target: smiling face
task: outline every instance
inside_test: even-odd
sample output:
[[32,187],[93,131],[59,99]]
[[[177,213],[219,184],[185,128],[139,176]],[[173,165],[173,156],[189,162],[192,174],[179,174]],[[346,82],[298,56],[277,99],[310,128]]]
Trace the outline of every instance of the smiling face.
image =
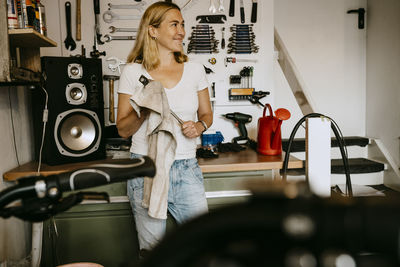
[[180,11],[176,9],[171,9],[165,13],[164,19],[157,28],[151,25],[149,30],[151,36],[156,38],[159,51],[178,52],[182,51],[182,42],[185,36],[184,21],[182,15]]

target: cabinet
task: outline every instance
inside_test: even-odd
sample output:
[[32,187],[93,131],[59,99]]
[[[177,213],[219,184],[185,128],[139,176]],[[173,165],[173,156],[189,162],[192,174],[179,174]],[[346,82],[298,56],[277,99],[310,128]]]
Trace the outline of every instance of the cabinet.
[[[133,215],[126,194],[126,183],[116,183],[91,189],[85,191],[107,192],[110,196],[110,203],[102,201],[81,204],[55,216],[50,220],[44,222],[41,266],[45,267],[74,262],[96,262],[108,267],[131,266],[137,266],[139,248]],[[272,179],[272,170],[262,170],[264,171],[204,173],[204,182],[206,193],[211,194],[207,199],[210,211],[215,210],[223,206],[247,200],[247,195],[233,194],[242,191],[245,181],[263,181]],[[167,231],[173,230],[176,226],[175,221],[168,215],[167,224]]]
[[7,22],[7,10],[6,1],[1,1],[0,8],[0,14],[5,14],[5,16],[0,16],[0,51],[2,51],[0,58],[0,84],[38,82],[40,77],[39,77],[38,73],[41,69],[40,64],[40,47],[56,47],[57,43],[32,29],[8,29]]

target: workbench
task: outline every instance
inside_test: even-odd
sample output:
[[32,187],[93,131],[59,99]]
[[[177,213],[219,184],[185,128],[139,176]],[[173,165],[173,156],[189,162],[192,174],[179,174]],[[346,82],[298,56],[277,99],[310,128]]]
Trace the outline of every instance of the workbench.
[[[248,149],[238,152],[230,152],[220,153],[218,158],[199,158],[198,161],[201,168],[204,174],[209,173],[252,171],[277,170],[281,169],[284,155],[270,156],[261,155],[248,148]],[[40,174],[46,176],[85,167],[92,164],[107,163],[112,163],[113,160],[110,157],[103,160],[90,161],[51,166],[43,163],[40,170]],[[3,174],[4,181],[13,181],[24,176],[35,175],[38,167],[38,162],[33,161],[15,168]],[[301,160],[291,156],[289,160],[288,168],[302,168],[303,164]]]
[[[107,192],[110,197],[110,203],[103,201],[85,202],[55,216],[53,220],[45,221],[43,227],[42,266],[51,266],[80,261],[96,262],[106,266],[133,266],[138,256],[138,244],[133,216],[126,192],[126,183],[121,182],[89,189],[85,191]],[[263,156],[248,148],[244,151],[236,152],[220,153],[218,158],[206,159],[197,159],[203,172],[205,188],[210,211],[221,206],[247,200],[251,193],[245,188],[246,182],[277,179],[285,156]],[[114,161],[110,158],[103,160],[51,166],[42,164],[40,173],[45,176],[75,169],[98,163],[109,163]],[[4,180],[11,182],[21,177],[36,174],[38,162],[31,162],[4,173]],[[303,163],[294,157],[290,157],[288,168],[301,168]],[[173,219],[167,219],[167,228],[174,227]],[[55,224],[57,229],[57,235],[55,232]]]

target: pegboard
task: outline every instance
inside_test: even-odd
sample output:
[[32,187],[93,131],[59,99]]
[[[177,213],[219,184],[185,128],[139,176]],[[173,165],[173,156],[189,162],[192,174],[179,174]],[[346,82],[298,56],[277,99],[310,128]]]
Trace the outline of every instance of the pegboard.
[[[221,131],[227,142],[239,134],[232,121],[224,119],[221,115],[230,112],[240,112],[249,114],[253,116],[252,122],[246,125],[251,138],[256,138],[257,121],[262,115],[262,109],[246,100],[239,100],[231,101],[228,97],[228,89],[235,86],[229,85],[229,76],[238,74],[243,67],[248,66],[255,67],[252,79],[252,84],[256,91],[270,91],[271,95],[261,99],[262,103],[273,103],[273,62],[274,58],[273,35],[273,0],[258,1],[258,7],[257,22],[253,24],[253,31],[255,35],[255,42],[259,49],[258,53],[246,54],[227,54],[229,39],[232,35],[230,28],[235,24],[241,24],[240,17],[240,1],[235,0],[235,17],[230,17],[228,13],[229,7],[229,0],[192,0],[182,10],[185,23],[186,36],[184,40],[185,53],[187,48],[193,27],[199,24],[195,17],[202,15],[224,14],[227,19],[224,24],[209,24],[215,32],[215,37],[219,42],[218,46],[219,52],[211,54],[188,54],[190,60],[196,61],[211,69],[213,73],[206,75],[210,84],[209,89],[211,95],[211,84],[215,82],[215,97],[212,98],[214,111],[214,122],[211,128],[215,130]],[[68,51],[63,42],[66,36],[65,10],[64,5],[67,0],[58,0],[58,9],[47,8],[47,6],[54,7],[55,3],[49,0],[45,1],[46,11],[58,10],[58,18],[47,22],[48,27],[56,28],[60,34],[59,44],[61,56],[68,56],[81,54],[81,46],[84,45],[88,58],[94,42],[94,21],[93,0],[81,0],[82,41],[76,41],[77,48],[73,51]],[[140,19],[129,20],[116,20],[111,23],[106,23],[103,19],[103,15],[108,9],[108,4],[119,5],[134,5],[139,3],[133,0],[100,0],[100,27],[102,35],[108,34],[117,35],[133,35],[135,34],[122,32],[110,33],[110,26],[122,28],[138,28]],[[103,62],[103,75],[120,75],[108,68],[109,63],[108,59],[112,57],[125,61],[134,44],[134,41],[114,40],[98,46],[98,50],[106,52],[106,56],[101,57]],[[108,100],[109,96],[108,83],[104,80],[105,124],[110,125],[108,114]],[[141,15],[142,11],[134,9],[117,9],[112,11],[121,16],[130,15]],[[250,24],[250,17],[252,6],[252,0],[244,0],[245,24]],[[70,0],[72,7],[72,32],[75,40],[76,0]],[[244,59],[256,60],[258,62],[241,62],[224,64],[225,57],[235,57],[239,60]],[[226,28],[224,34],[227,48],[221,49],[222,27]],[[143,0],[143,10],[156,1]],[[189,1],[186,0],[172,1],[182,7]],[[115,110],[117,105],[117,94],[118,80],[115,85]],[[210,12],[210,3],[213,3],[217,9],[216,13]],[[215,57],[216,62],[213,66],[208,60]],[[223,12],[217,11],[221,3],[224,8]]]

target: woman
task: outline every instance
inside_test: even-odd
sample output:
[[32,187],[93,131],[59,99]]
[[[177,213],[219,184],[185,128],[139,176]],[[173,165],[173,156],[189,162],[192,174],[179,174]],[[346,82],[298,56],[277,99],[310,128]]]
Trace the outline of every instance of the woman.
[[[205,197],[202,174],[195,157],[196,149],[196,138],[212,124],[212,113],[208,90],[208,84],[203,66],[200,64],[188,62],[188,58],[183,52],[182,42],[185,36],[184,23],[179,7],[173,3],[163,2],[156,2],[147,8],[141,20],[136,42],[127,60],[129,64],[125,66],[119,82],[119,98],[118,103],[117,126],[120,136],[126,138],[132,136],[132,144],[131,148],[132,158],[148,154],[149,145],[146,130],[148,122],[149,110],[143,108],[138,112],[132,106],[130,102],[138,93],[143,86],[139,80],[141,76],[160,82],[168,100],[169,107],[184,122],[180,124],[175,121],[175,132],[176,148],[172,165],[169,171],[168,210],[178,223],[182,223],[191,218],[207,211],[207,203]],[[140,178],[128,181],[127,191],[135,218],[141,252],[153,248],[160,240],[165,232],[166,220],[149,216],[149,209],[142,207],[144,181]]]

